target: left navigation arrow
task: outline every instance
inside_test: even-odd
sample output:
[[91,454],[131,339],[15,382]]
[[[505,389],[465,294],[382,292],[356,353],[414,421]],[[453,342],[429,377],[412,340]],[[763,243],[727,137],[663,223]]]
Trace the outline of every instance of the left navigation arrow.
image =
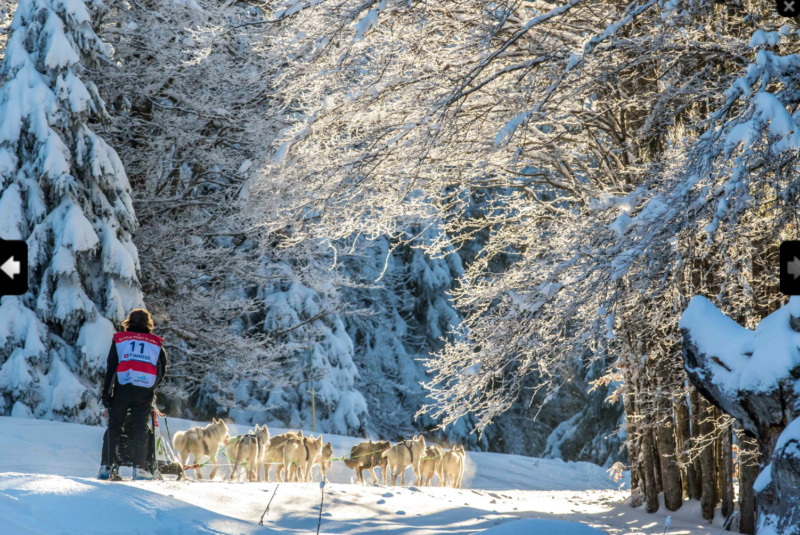
[[22,295],[28,291],[28,268],[27,264],[28,254],[27,245],[25,241],[19,240],[4,240],[0,239],[0,296],[7,295]]

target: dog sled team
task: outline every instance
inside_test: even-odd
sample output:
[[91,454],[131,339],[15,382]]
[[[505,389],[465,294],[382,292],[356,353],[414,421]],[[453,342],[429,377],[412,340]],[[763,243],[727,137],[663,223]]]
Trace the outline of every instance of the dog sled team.
[[[225,421],[214,419],[211,424],[175,434],[173,442],[182,465],[193,467],[198,480],[202,479],[201,468],[206,464],[213,465],[208,479],[214,479],[217,472],[217,453],[225,453],[233,466],[229,479],[234,481],[240,469],[244,470],[248,481],[262,481],[262,468],[264,479],[269,483],[271,466],[276,466],[276,481],[311,482],[313,466],[319,466],[323,481],[327,479],[327,472],[333,461],[333,450],[330,442],[324,443],[322,436],[306,437],[299,431],[270,436],[266,424],[244,435],[230,437]],[[374,484],[379,481],[374,468],[381,468],[382,482],[385,486],[390,477],[391,485],[396,485],[398,476],[404,486],[406,469],[411,467],[418,485],[431,486],[434,474],[438,477],[439,485],[461,488],[466,456],[463,446],[457,445],[447,452],[439,445],[427,446],[423,436],[415,436],[411,439],[392,444],[387,441],[365,441],[354,446],[346,458],[341,459],[348,468],[354,470],[358,483],[364,483],[363,470],[369,470]],[[188,465],[190,458],[194,464]]]
[[[160,471],[155,454],[156,437],[153,430],[148,448],[148,419],[152,418],[154,429],[159,426],[154,414],[156,389],[167,373],[168,358],[163,347],[163,339],[153,334],[154,321],[146,309],[134,309],[122,323],[122,331],[114,334],[108,354],[106,373],[100,400],[108,412],[108,427],[104,436],[98,478],[102,480],[120,480],[119,466],[122,461],[130,462],[133,468],[133,479],[153,479]],[[211,424],[176,433],[173,442],[181,464],[186,467],[191,455],[196,479],[202,479],[201,468],[207,464],[213,465],[208,478],[214,479],[218,470],[217,455],[223,452],[232,462],[231,480],[235,479],[240,468],[245,469],[248,481],[261,481],[263,468],[264,478],[269,481],[270,467],[276,466],[276,478],[280,481],[310,481],[313,466],[319,466],[324,481],[331,465],[333,450],[330,442],[324,444],[322,437],[304,437],[300,430],[271,437],[266,426],[258,427],[247,434],[231,438],[225,421],[214,419]],[[427,446],[423,436],[415,436],[393,445],[386,441],[367,441],[354,446],[347,458],[342,459],[348,468],[355,470],[359,482],[364,483],[363,470],[369,470],[375,484],[378,480],[374,469],[380,466],[385,486],[390,475],[392,485],[396,485],[399,476],[404,486],[406,468],[411,467],[418,485],[430,485],[434,475],[438,476],[440,486],[461,487],[466,455],[462,445],[446,452],[438,445]],[[125,450],[127,459],[121,459],[119,443],[124,431],[129,435]],[[129,412],[131,417],[128,429],[125,423]]]

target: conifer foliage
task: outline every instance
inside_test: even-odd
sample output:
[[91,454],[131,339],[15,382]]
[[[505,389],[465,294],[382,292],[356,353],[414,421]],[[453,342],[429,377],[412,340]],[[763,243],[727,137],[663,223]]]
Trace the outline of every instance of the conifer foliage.
[[93,11],[103,4],[88,6],[81,0],[20,0],[13,20],[0,75],[0,239],[27,241],[29,253],[29,292],[21,297],[3,296],[0,309],[0,414],[76,420],[89,423],[98,421],[97,386],[114,328],[131,308],[142,305],[138,256],[130,235],[137,227],[126,173],[116,152],[90,127],[90,120],[107,120],[105,107],[93,82],[82,81],[83,67],[109,54],[92,27]]

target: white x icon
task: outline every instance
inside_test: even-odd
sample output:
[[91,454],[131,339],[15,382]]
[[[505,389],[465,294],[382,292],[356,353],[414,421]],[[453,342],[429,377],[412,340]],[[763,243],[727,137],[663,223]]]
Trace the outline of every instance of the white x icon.
[[784,0],[784,10],[787,12],[793,12],[795,11],[794,7],[795,3],[795,0],[790,1],[786,1]]

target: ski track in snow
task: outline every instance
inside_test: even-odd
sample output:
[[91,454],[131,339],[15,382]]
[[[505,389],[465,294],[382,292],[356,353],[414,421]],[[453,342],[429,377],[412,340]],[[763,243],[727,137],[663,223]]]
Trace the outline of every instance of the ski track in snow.
[[[200,533],[221,534],[316,533],[321,493],[319,469],[314,469],[315,483],[281,483],[262,527],[257,524],[278,483],[227,482],[230,466],[221,466],[216,481],[106,482],[95,480],[104,428],[21,418],[0,417],[0,530],[4,535],[43,533]],[[666,515],[672,516],[668,535],[718,534],[722,523],[719,512],[712,527],[702,520],[698,502],[688,502],[677,512],[660,511],[651,515],[627,505],[628,492],[611,481],[602,466],[501,454],[468,452],[463,489],[416,487],[390,487],[354,484],[355,475],[340,462],[334,462],[325,490],[321,533],[462,534],[486,532],[490,535],[534,533],[545,535],[636,535],[663,534]],[[346,455],[359,438],[325,435],[333,444],[335,457]],[[196,424],[187,420],[168,419],[172,434]],[[247,431],[246,426],[228,425],[232,436]],[[411,469],[406,472],[406,483],[415,483]],[[276,427],[270,434],[284,432]],[[367,470],[365,480],[372,482]]]

